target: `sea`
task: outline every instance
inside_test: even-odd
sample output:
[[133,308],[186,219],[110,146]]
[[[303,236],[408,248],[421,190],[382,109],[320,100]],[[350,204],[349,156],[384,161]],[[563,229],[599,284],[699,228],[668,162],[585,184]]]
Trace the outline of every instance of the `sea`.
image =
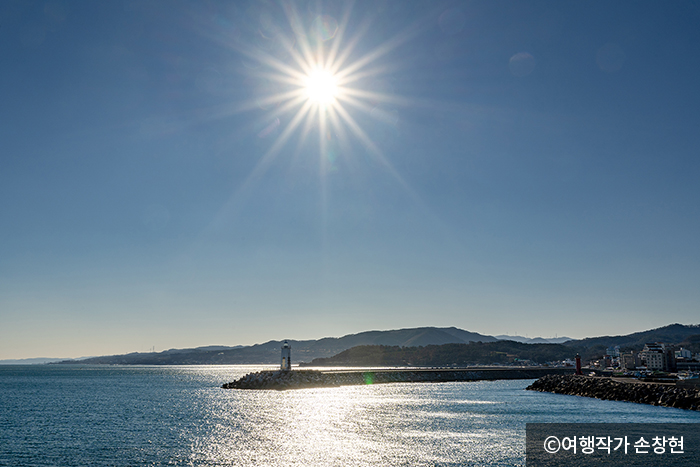
[[31,466],[339,466],[525,466],[525,423],[700,423],[700,412],[529,391],[524,390],[533,380],[432,383],[403,383],[276,391],[223,390],[219,386],[264,366],[168,366],[0,365],[0,466]]

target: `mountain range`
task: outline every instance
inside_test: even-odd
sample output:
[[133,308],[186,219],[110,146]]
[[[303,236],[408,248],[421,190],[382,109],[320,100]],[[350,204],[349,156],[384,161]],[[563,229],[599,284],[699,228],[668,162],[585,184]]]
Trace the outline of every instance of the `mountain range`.
[[656,342],[661,342],[669,344],[675,344],[689,348],[692,352],[699,352],[700,350],[693,350],[695,344],[700,336],[700,325],[683,325],[678,323],[646,331],[638,332],[627,335],[607,336],[588,338],[566,341],[564,345],[585,349],[588,353],[604,353],[608,347],[616,346],[620,346],[622,351],[630,350],[634,349],[639,350],[643,347],[645,343]]
[[494,336],[499,340],[505,340],[529,344],[543,344],[547,343],[552,344],[558,344],[573,340],[572,338],[563,336],[562,337],[546,338],[539,337],[531,338],[520,336],[500,335]]
[[[497,338],[463,330],[455,327],[445,328],[423,327],[416,328],[382,331],[368,331],[336,338],[329,337],[316,340],[287,340],[293,349],[293,361],[310,361],[316,358],[330,357],[350,348],[361,345],[383,345],[409,347],[455,343],[484,342],[495,342]],[[77,361],[69,360],[62,363],[105,364],[151,364],[170,365],[193,364],[277,364],[279,359],[279,350],[283,341],[274,340],[261,344],[234,347],[213,346],[190,349],[174,349],[156,353],[133,353],[122,355],[95,357]]]
[[[329,358],[353,347],[370,345],[408,347],[418,347],[432,345],[482,343],[502,341],[516,341],[517,336],[490,336],[455,328],[420,327],[385,331],[368,331],[336,338],[329,337],[316,340],[288,340],[293,350],[292,358],[294,362],[310,362],[316,358]],[[106,364],[182,365],[187,364],[279,364],[281,340],[272,340],[267,342],[250,346],[210,346],[191,349],[173,349],[156,353],[134,353],[64,361],[59,363]],[[689,325],[674,324],[660,328],[621,336],[607,336],[577,340],[568,340],[562,344],[572,349],[571,353],[581,352],[582,356],[602,355],[607,347],[619,345],[622,350],[631,349],[640,350],[646,342],[663,342],[675,344],[685,342],[693,349],[700,341],[700,325]],[[527,344],[550,345],[560,344],[544,338],[545,343],[538,339],[523,338]]]
[[329,358],[318,358],[299,366],[328,367],[352,366],[359,367],[424,366],[465,366],[498,364],[503,365],[521,363],[525,361],[542,364],[549,362],[560,361],[572,358],[572,349],[564,345],[543,343],[533,344],[522,343],[509,340],[501,340],[493,342],[473,342],[469,344],[453,344],[431,345],[423,347],[406,347],[375,345],[356,346]]

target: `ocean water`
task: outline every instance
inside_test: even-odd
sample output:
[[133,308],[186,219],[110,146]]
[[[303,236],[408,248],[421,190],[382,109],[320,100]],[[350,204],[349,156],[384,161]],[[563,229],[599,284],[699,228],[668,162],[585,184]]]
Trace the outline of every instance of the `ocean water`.
[[644,405],[524,391],[530,380],[442,383],[407,383],[283,391],[244,391],[220,389],[220,385],[263,367],[223,366],[160,367],[35,365],[31,366],[0,366],[0,466],[315,466],[515,466],[525,464],[525,423],[700,422],[700,413]]

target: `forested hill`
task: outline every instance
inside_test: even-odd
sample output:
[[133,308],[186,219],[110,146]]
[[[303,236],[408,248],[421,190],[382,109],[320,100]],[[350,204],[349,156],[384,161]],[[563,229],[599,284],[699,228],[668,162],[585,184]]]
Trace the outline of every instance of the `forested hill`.
[[700,332],[700,325],[685,325],[677,323],[654,329],[618,336],[604,336],[567,341],[565,345],[578,349],[584,354],[588,356],[603,355],[608,347],[616,346],[620,346],[622,351],[638,351],[642,349],[645,343],[654,342],[662,342],[668,344],[673,344],[693,349],[696,347],[691,344],[696,343]]
[[516,363],[520,360],[529,360],[540,364],[552,361],[560,361],[568,358],[573,359],[577,353],[570,347],[560,344],[527,344],[510,341],[498,341],[498,342],[459,344],[430,345],[423,347],[408,347],[373,345],[367,345],[354,347],[329,358],[316,358],[308,366],[459,366],[487,364],[503,364]]

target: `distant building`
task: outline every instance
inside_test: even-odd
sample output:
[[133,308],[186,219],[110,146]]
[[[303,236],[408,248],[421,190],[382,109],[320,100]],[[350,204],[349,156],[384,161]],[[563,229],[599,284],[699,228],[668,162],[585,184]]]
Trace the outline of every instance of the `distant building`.
[[682,348],[675,352],[676,360],[676,371],[700,371],[700,353],[693,356],[691,352],[686,349]]
[[700,361],[694,361],[690,360],[692,361],[678,361],[677,364],[677,370],[675,370],[679,372],[684,371],[691,371],[695,372],[700,371]]
[[640,359],[642,360],[643,366],[650,370],[655,370],[664,371],[664,345],[656,343],[646,343],[640,354]]
[[675,349],[662,343],[647,343],[639,354],[643,364],[648,370],[669,371],[676,371],[676,366]]
[[665,364],[666,366],[665,371],[673,372],[677,371],[676,359],[675,356],[675,346],[670,346],[665,349]]
[[633,370],[637,368],[637,367],[641,365],[638,355],[633,352],[628,353],[623,353],[620,358],[620,365],[623,370]]
[[613,358],[609,355],[605,355],[602,362],[604,368],[611,368],[613,365]]

